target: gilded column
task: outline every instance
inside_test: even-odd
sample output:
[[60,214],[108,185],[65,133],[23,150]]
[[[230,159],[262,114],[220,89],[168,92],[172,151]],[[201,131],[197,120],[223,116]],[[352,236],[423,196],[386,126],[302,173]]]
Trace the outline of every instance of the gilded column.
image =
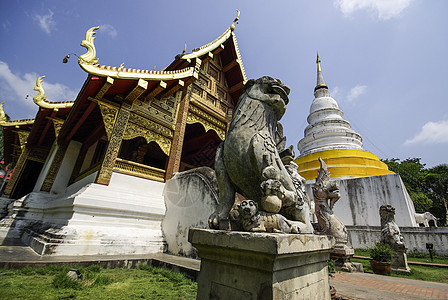
[[183,92],[181,103],[179,105],[178,113],[174,133],[171,148],[170,155],[168,161],[165,179],[166,180],[170,179],[174,173],[179,171],[181,159],[183,145],[187,119],[189,106],[190,96],[190,92],[191,90],[189,86],[188,89]]
[[68,142],[63,145],[58,145],[58,148],[54,157],[51,163],[51,165],[42,184],[41,191],[50,192],[50,191],[58,173],[64,157],[68,146]]
[[109,137],[109,142],[105,154],[104,158],[97,176],[96,183],[107,185],[109,184],[112,174],[116,159],[117,159],[126,126],[129,119],[131,106],[127,103],[123,102],[115,120],[114,126]]
[[22,151],[12,173],[11,178],[5,188],[4,193],[4,194],[9,195],[11,195],[13,189],[16,183],[23,171],[25,164],[26,161],[29,154],[29,150],[26,146],[24,147],[23,147]]

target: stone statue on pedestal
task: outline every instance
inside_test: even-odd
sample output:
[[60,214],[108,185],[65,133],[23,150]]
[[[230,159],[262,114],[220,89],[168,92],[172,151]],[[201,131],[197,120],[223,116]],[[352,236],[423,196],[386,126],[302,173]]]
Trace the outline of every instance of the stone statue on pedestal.
[[389,245],[393,249],[394,253],[391,264],[392,270],[404,272],[411,272],[407,262],[407,256],[406,254],[407,248],[405,244],[399,228],[395,221],[395,208],[390,205],[382,205],[379,210],[381,221],[381,242]]
[[[292,161],[293,152],[291,147],[285,150],[285,139],[282,127],[279,121],[285,112],[288,101],[289,87],[283,84],[280,80],[265,76],[256,80],[250,79],[244,87],[236,108],[225,140],[218,148],[215,161],[215,168],[219,189],[219,203],[217,211],[210,216],[209,221],[210,228],[219,229],[230,229],[229,213],[235,201],[235,193],[239,193],[248,200],[252,200],[258,207],[259,213],[278,214],[294,223],[294,229],[287,232],[313,233],[313,228],[310,220],[309,207],[305,194],[300,186],[301,182],[295,178],[295,173],[288,166]],[[263,226],[247,227],[249,231],[258,230]]]
[[312,189],[316,208],[316,213],[319,225],[319,230],[321,234],[325,234],[334,237],[336,241],[336,243],[330,255],[331,258],[335,260],[335,268],[350,272],[356,271],[356,268],[350,259],[354,254],[354,249],[346,245],[348,241],[347,234],[347,230],[345,226],[333,212],[332,209],[341,196],[339,192],[339,184],[335,181],[330,181],[330,174],[324,161],[319,156],[320,168],[316,181]]

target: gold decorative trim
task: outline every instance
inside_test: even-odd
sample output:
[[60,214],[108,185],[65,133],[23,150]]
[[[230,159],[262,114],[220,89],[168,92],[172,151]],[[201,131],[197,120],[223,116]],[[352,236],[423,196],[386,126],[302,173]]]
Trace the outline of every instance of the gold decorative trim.
[[43,79],[46,76],[39,76],[36,81],[36,86],[32,89],[38,92],[38,94],[37,95],[33,97],[33,101],[39,106],[43,108],[51,109],[55,109],[70,108],[74,105],[74,101],[57,102],[51,103],[46,101],[46,98],[44,90],[42,85]]
[[132,112],[129,119],[129,122],[131,122],[137,125],[144,127],[162,135],[171,138],[173,138],[173,130],[170,129],[155,122],[141,116]]
[[62,146],[58,145],[58,148],[54,157],[48,172],[47,173],[41,188],[40,190],[43,191],[50,192],[50,191],[58,173],[67,149],[68,145],[68,144]]
[[120,109],[116,115],[115,122],[111,124],[113,124],[113,129],[110,135],[109,140],[104,158],[101,165],[99,172],[97,176],[96,183],[107,185],[109,184],[112,174],[116,159],[117,159],[119,149],[123,139],[123,135],[130,116],[130,111],[123,107],[127,105],[124,102],[123,105]]
[[129,175],[163,182],[165,177],[165,170],[160,169],[130,161],[125,160],[117,158],[114,166],[113,171],[116,172]]
[[117,114],[118,114],[118,108],[117,108],[110,106],[98,101],[98,105],[100,109],[103,120],[104,125],[108,140],[110,140],[110,137],[112,133]]
[[188,67],[180,70],[168,71],[143,70],[120,67],[115,67],[98,65],[98,60],[96,57],[96,50],[94,44],[95,34],[95,30],[99,29],[99,25],[89,29],[86,33],[85,39],[80,44],[87,49],[87,53],[79,56],[78,63],[82,69],[91,74],[102,76],[109,76],[113,78],[130,79],[155,80],[157,81],[164,80],[170,80],[181,79],[193,76],[196,74],[196,67]]
[[21,148],[23,149],[25,146],[27,140],[30,133],[31,132],[21,131],[15,131],[18,135]]
[[165,154],[169,157],[171,146],[171,139],[164,136],[146,128],[130,122],[127,123],[123,136],[123,140],[129,140],[138,137],[144,137],[148,144],[153,141],[157,143]]
[[240,13],[237,9],[237,16],[229,28],[215,40],[199,48],[194,49],[191,53],[187,54],[185,54],[180,58],[186,60],[200,57],[210,52],[211,52],[217,48],[222,44],[232,35],[234,30],[235,30],[235,25],[236,21],[238,21]]
[[30,149],[28,156],[28,159],[31,160],[38,162],[45,163],[46,160],[50,149],[46,148],[42,148],[38,147],[40,148],[34,148]]
[[247,78],[244,67],[242,57],[240,53],[240,52],[235,34],[233,33],[232,32],[232,36],[236,52],[237,58],[236,60],[240,68],[243,78],[243,83],[244,85],[247,81]]
[[14,126],[29,125],[33,125],[35,120],[33,119],[23,119],[23,120],[5,121],[1,121],[0,119],[0,125],[6,127]]
[[194,107],[193,105],[189,107],[189,111],[208,122],[212,123],[219,127],[219,128],[224,129],[228,126],[223,122],[208,114],[195,106]]
[[29,150],[26,146],[21,153],[15,166],[11,175],[11,177],[6,187],[5,186],[4,194],[9,195],[11,195],[12,191],[15,186],[17,181],[21,175],[27,159],[28,158]]
[[224,141],[226,133],[225,130],[224,130],[204,119],[195,114],[194,114],[189,111],[187,117],[186,123],[190,124],[199,123],[203,126],[206,132],[210,130],[211,130],[215,131],[220,139]]

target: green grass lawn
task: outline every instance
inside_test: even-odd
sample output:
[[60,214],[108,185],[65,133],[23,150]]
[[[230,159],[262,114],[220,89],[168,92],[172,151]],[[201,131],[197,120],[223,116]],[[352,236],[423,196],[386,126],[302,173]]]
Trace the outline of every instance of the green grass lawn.
[[[410,265],[411,270],[411,274],[397,273],[392,272],[391,276],[413,279],[445,283],[448,283],[448,268],[430,267],[426,266]],[[423,262],[431,262],[429,254],[415,253],[411,253],[408,257],[408,261]],[[356,259],[354,258],[350,261],[362,263],[365,272],[373,272],[370,266],[369,260],[361,259]],[[433,260],[434,263],[448,264],[448,257],[440,256],[436,256]],[[365,249],[355,249],[355,255],[369,257],[369,252]]]
[[103,269],[97,266],[91,266],[87,268],[79,268],[84,278],[80,281],[74,281],[66,278],[69,267],[56,266],[41,268],[27,268],[19,270],[8,270],[0,269],[0,299],[7,299],[196,299],[197,283],[188,279],[182,274],[163,269],[143,265],[136,269]]

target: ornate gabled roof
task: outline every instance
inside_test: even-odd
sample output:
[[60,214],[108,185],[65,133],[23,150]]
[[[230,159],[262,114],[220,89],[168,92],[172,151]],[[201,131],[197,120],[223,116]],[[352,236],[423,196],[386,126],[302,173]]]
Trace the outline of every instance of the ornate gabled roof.
[[213,41],[207,44],[195,49],[190,53],[186,54],[182,54],[178,59],[185,60],[190,60],[195,58],[199,58],[209,53],[213,53],[218,48],[223,46],[226,41],[231,37],[235,48],[236,60],[240,68],[244,83],[248,80],[247,79],[244,68],[240,52],[238,46],[235,34],[234,33],[236,23],[239,19],[240,13],[237,9],[237,15],[230,27],[226,31]]
[[12,126],[16,127],[14,126],[30,125],[34,123],[34,119],[30,119],[14,120],[7,120],[4,110],[3,106],[4,102],[1,102],[0,105],[0,126],[8,127]]
[[199,67],[197,64],[192,64],[182,69],[169,71],[163,70],[158,71],[152,70],[145,70],[128,68],[124,68],[123,64],[119,67],[106,66],[98,64],[98,58],[96,58],[96,50],[94,44],[94,35],[99,26],[97,26],[89,29],[86,33],[85,39],[80,44],[87,49],[87,53],[79,56],[78,62],[81,68],[90,74],[104,77],[108,77],[120,79],[133,79],[137,80],[140,79],[145,80],[164,81],[188,78],[189,77],[198,77]]
[[235,48],[236,59],[241,71],[244,83],[248,80],[247,79],[234,32],[235,28],[235,24],[239,19],[239,11],[231,26],[215,40],[205,45],[195,49],[190,53],[184,55],[185,49],[182,54],[177,56],[175,60],[167,67],[162,70],[145,70],[130,68],[126,68],[122,65],[118,67],[114,66],[107,66],[98,64],[98,58],[96,58],[96,50],[94,45],[94,41],[96,32],[100,26],[90,28],[86,33],[85,38],[80,44],[87,49],[87,53],[79,56],[78,62],[81,68],[90,74],[105,77],[110,77],[116,79],[132,79],[136,80],[140,79],[150,81],[165,81],[189,78],[190,77],[198,77],[201,62],[200,58],[210,53],[215,52],[217,48],[222,47],[225,42],[231,37]]
[[0,120],[0,125],[4,127],[17,126],[27,125],[31,125],[34,124],[35,119],[24,119],[20,120],[9,120],[11,121],[5,120]]
[[36,81],[36,85],[33,89],[39,93],[37,95],[33,97],[33,101],[39,106],[42,108],[51,109],[57,109],[70,108],[74,105],[74,101],[66,101],[52,102],[46,101],[46,98],[44,90],[42,85],[42,81],[45,76],[40,76]]

